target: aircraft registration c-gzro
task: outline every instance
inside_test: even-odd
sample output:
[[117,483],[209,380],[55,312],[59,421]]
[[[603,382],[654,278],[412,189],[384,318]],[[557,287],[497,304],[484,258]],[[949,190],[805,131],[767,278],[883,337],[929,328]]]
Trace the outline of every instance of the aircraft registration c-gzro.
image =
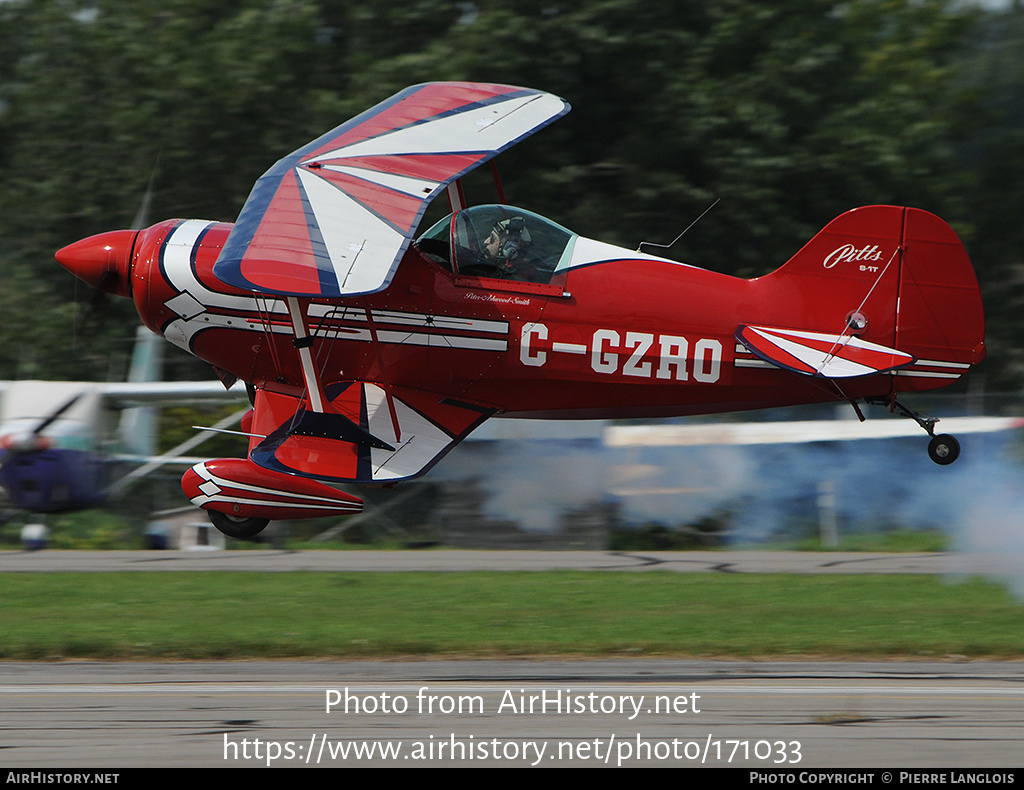
[[[538,90],[491,84],[433,83],[410,87],[282,159],[257,181],[235,224],[171,219],[141,231],[111,231],[69,245],[55,255],[62,266],[95,287],[133,299],[144,325],[216,367],[222,379],[246,381],[254,404],[241,429],[250,437],[248,457],[200,462],[183,476],[183,490],[226,535],[251,538],[271,520],[356,512],[363,504],[337,484],[390,484],[422,475],[477,426],[491,416],[562,418],[664,417],[836,401],[879,403],[914,419],[933,437],[928,451],[938,463],[951,463],[960,451],[954,437],[934,435],[934,422],[907,409],[897,395],[940,387],[957,380],[984,357],[984,314],[977,280],[963,245],[948,224],[922,209],[888,206],[857,207],[833,220],[778,270],[757,279],[740,279],[585,238],[536,214],[503,203],[466,206],[460,178],[569,111],[566,101]],[[443,192],[453,213],[417,236],[417,227],[429,202]]]

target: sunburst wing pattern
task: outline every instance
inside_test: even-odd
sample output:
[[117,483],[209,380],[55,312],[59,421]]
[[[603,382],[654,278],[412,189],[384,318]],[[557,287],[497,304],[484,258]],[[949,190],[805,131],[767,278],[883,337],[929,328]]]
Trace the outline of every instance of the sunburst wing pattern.
[[570,111],[568,104],[556,96],[534,90],[500,85],[469,83],[431,83],[408,88],[279,161],[256,183],[217,262],[214,273],[223,283],[253,291],[297,296],[334,298],[372,293],[387,287],[428,203],[450,183]]

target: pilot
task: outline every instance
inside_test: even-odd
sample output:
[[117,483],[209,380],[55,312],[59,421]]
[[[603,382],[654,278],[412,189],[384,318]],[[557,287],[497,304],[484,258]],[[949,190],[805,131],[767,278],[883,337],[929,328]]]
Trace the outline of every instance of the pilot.
[[531,237],[523,217],[513,217],[495,222],[483,246],[489,262],[499,270],[499,276],[515,277],[524,262],[523,257],[526,249],[531,242]]

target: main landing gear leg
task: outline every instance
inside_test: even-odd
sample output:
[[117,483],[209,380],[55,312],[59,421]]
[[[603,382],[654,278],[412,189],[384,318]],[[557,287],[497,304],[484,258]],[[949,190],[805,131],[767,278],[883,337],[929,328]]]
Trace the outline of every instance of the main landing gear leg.
[[870,398],[865,401],[873,405],[886,405],[901,415],[912,419],[916,422],[932,437],[928,446],[928,454],[932,461],[941,465],[948,465],[956,461],[960,453],[960,446],[958,441],[954,436],[946,434],[935,435],[935,426],[939,419],[925,417],[907,407],[894,398],[890,400],[886,398]]

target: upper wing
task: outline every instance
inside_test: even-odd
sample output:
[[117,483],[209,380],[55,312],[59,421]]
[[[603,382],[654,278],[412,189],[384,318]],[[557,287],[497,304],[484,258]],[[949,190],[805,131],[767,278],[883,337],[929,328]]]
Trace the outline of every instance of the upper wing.
[[408,88],[282,159],[258,181],[243,208],[213,271],[222,282],[248,290],[307,297],[337,297],[372,293],[386,288],[428,203],[451,182],[568,112],[570,106],[558,97],[535,90],[500,85],[468,83],[431,83]]

